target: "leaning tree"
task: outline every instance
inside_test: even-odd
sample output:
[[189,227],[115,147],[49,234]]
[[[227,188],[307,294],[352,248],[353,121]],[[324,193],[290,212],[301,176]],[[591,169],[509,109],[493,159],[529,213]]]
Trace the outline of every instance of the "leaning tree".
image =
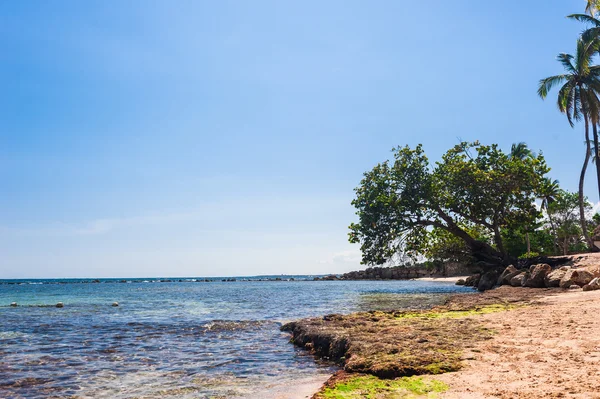
[[[381,163],[365,173],[360,185],[355,189],[356,197],[352,203],[357,208],[358,222],[350,225],[349,240],[354,243],[360,243],[363,264],[384,264],[400,251],[415,254],[424,254],[433,229],[441,229],[463,240],[481,266],[490,268],[505,265],[512,261],[505,250],[502,239],[501,229],[533,224],[540,214],[534,203],[548,168],[542,154],[514,158],[494,145],[462,142],[448,151],[438,163],[430,164],[420,144],[414,149],[407,146],[393,149],[394,160]],[[485,230],[492,238],[491,242],[480,240],[471,233],[473,229],[467,227],[474,227],[478,231]]]

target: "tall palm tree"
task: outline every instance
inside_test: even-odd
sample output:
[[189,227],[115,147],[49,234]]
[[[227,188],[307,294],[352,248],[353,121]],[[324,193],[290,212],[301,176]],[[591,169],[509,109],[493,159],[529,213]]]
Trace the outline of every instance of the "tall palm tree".
[[574,128],[574,121],[583,119],[585,128],[585,138],[586,148],[584,161],[579,180],[579,196],[580,222],[585,239],[589,249],[593,250],[593,244],[588,233],[585,213],[583,188],[584,188],[585,173],[588,165],[590,156],[589,123],[598,123],[597,115],[600,108],[600,101],[596,95],[600,90],[600,66],[591,66],[592,59],[600,47],[600,41],[596,38],[586,40],[579,38],[577,42],[577,48],[575,57],[569,54],[561,53],[557,58],[567,73],[546,78],[539,81],[538,95],[544,100],[547,96],[549,91],[556,85],[562,85],[559,91],[557,104],[560,111],[566,115],[570,125]]
[[[582,14],[573,14],[566,17],[572,19],[591,25],[592,26],[584,31],[581,36],[584,41],[600,40],[600,20],[594,17],[594,15],[598,10],[600,6],[600,0],[589,0],[585,11],[590,15]],[[600,152],[598,129],[598,121],[599,115],[595,114],[591,114],[593,138],[593,147],[592,158],[595,165],[598,187],[599,199],[600,197]]]

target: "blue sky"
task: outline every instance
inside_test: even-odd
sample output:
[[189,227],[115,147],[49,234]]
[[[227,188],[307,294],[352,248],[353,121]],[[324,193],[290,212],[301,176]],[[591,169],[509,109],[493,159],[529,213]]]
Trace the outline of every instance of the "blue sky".
[[[560,52],[572,52],[582,26],[563,17],[584,10],[584,0],[480,1],[302,1],[218,1],[63,1],[47,2],[0,2],[0,278],[43,277],[201,276],[345,272],[359,267],[359,248],[346,242],[347,225],[355,219],[350,200],[363,172],[389,156],[392,146],[422,143],[433,161],[460,139],[499,143],[506,148],[521,140],[544,153],[562,187],[575,191],[583,154],[583,127],[571,128],[555,106],[555,92],[544,102],[535,95],[539,78],[563,72],[555,57]],[[598,201],[595,180],[590,172],[586,191],[593,203]]]

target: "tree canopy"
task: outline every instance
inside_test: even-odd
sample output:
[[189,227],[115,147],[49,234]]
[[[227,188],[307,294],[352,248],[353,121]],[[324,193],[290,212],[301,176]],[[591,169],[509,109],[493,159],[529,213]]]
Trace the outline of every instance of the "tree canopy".
[[[534,222],[540,214],[534,203],[548,168],[542,154],[519,157],[504,152],[496,145],[484,145],[477,142],[462,142],[445,153],[440,161],[432,165],[426,156],[421,145],[414,148],[398,147],[393,150],[394,160],[381,163],[365,173],[352,204],[356,207],[359,221],[350,225],[349,241],[361,244],[363,264],[385,264],[397,253],[423,254],[431,243],[433,229],[441,229],[463,240],[477,260],[484,266],[494,266],[508,263],[510,259],[503,245],[500,229]],[[493,245],[474,236],[473,231],[488,233],[493,239]]]

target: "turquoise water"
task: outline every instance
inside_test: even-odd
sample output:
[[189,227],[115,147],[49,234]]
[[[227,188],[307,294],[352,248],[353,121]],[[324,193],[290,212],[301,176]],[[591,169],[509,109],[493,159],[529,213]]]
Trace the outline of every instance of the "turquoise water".
[[[442,302],[448,293],[472,291],[449,283],[409,281],[312,281],[296,276],[295,281],[191,281],[157,282],[153,280],[130,280],[124,284],[116,280],[102,280],[98,283],[76,280],[30,280],[19,283],[0,281],[0,398],[82,397],[95,398],[246,398],[263,397],[264,389],[332,371],[332,365],[319,362],[289,343],[289,335],[278,330],[283,322],[304,317],[367,310],[425,307]],[[64,308],[55,308],[56,302],[64,302]],[[11,302],[17,302],[19,307],[10,307]],[[110,306],[116,300],[118,307]]]

